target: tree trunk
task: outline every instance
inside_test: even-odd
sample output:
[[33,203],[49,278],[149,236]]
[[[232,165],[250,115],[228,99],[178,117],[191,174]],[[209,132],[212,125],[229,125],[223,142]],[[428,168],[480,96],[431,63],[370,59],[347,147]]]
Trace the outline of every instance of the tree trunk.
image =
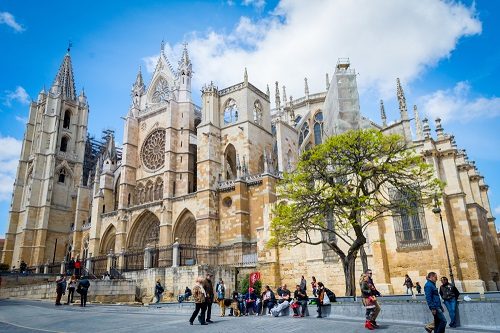
[[362,263],[363,271],[364,272],[366,272],[368,269],[369,268],[368,265],[367,255],[364,248],[364,244],[360,249],[360,258]]
[[345,284],[346,288],[345,295],[348,296],[355,296],[356,288],[355,269],[355,265],[356,257],[354,256],[348,256],[341,260],[342,261],[345,279]]

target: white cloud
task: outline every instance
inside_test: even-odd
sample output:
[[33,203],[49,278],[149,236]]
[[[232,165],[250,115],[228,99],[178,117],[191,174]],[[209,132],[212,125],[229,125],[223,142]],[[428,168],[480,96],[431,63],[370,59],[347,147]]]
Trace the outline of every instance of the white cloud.
[[28,120],[28,118],[27,117],[15,116],[15,119],[22,124],[26,124]]
[[14,17],[11,13],[7,12],[0,12],[0,24],[5,24],[13,29],[17,32],[21,32],[25,30],[25,28],[18,23],[16,21]]
[[30,102],[30,98],[26,91],[23,87],[19,86],[18,86],[15,91],[6,91],[7,95],[6,95],[4,104],[10,107],[11,106],[13,101],[16,101],[22,104],[29,104]]
[[500,206],[498,206],[494,208],[494,214],[496,215],[500,215]]
[[470,96],[471,85],[467,82],[458,82],[453,89],[439,90],[429,95],[424,96],[420,98],[422,108],[427,115],[432,119],[439,117],[443,120],[453,121],[454,120],[465,122],[478,118],[491,118],[500,116],[500,97],[490,97],[492,98],[480,97],[474,98]]
[[[193,80],[194,90],[213,80],[220,88],[242,81],[244,67],[248,67],[249,80],[263,91],[268,83],[272,90],[275,80],[286,85],[288,93],[296,98],[304,95],[303,77],[308,77],[310,92],[325,90],[325,72],[332,73],[339,57],[349,57],[352,65],[359,71],[358,85],[362,93],[372,89],[385,97],[393,94],[396,76],[400,78],[406,86],[430,67],[436,65],[439,60],[450,56],[460,38],[481,33],[481,23],[476,17],[474,8],[450,1],[426,0],[401,1],[395,0],[381,2],[357,0],[350,1],[332,0],[298,1],[282,0],[274,11],[263,19],[254,21],[246,17],[241,17],[236,27],[228,34],[215,31],[195,32],[187,36],[195,74]],[[176,58],[170,58],[173,63],[181,54],[177,53]],[[176,44],[172,50],[181,49]],[[154,70],[154,64],[147,68]]]
[[22,146],[22,141],[16,139],[12,137],[6,137],[0,136],[0,201],[9,201],[11,198],[13,186],[17,169],[18,162]]
[[264,7],[266,3],[266,1],[264,0],[243,0],[242,3],[245,6],[252,6],[256,8],[256,9],[260,9]]

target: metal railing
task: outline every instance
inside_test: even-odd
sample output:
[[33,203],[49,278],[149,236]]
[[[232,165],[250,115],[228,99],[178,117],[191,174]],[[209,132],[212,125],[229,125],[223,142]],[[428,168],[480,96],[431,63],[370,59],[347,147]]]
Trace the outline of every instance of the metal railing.
[[90,260],[92,261],[91,271],[92,269],[92,274],[98,277],[101,277],[106,271],[107,273],[107,256],[105,255],[103,256],[94,257]]
[[172,245],[168,245],[170,246],[158,247],[152,250],[150,267],[154,268],[161,267],[171,267],[173,264],[173,249]]
[[136,251],[130,252],[126,252],[124,255],[124,263],[123,272],[140,270],[144,269],[144,250],[138,250]]

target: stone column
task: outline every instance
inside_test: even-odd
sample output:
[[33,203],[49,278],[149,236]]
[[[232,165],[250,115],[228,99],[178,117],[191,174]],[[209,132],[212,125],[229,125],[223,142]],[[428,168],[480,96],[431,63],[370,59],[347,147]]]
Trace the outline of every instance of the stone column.
[[44,266],[43,274],[44,272],[44,274],[48,274],[49,272],[49,263],[45,263]]
[[179,263],[178,261],[179,257],[179,244],[177,240],[172,246],[172,254],[173,258],[172,259],[172,267],[178,267]]
[[118,262],[117,267],[118,265],[117,269],[121,270],[120,271],[124,269],[125,265],[125,250],[126,249],[122,248],[120,253],[118,257]]
[[151,251],[152,249],[148,247],[146,247],[144,251],[144,269],[149,269],[151,265]]
[[110,275],[112,266],[114,255],[114,254],[113,250],[110,250],[107,256],[107,271]]
[[86,269],[89,274],[92,272],[92,262],[91,257],[90,257],[86,259],[85,269],[86,267]]
[[40,265],[37,265],[35,269],[35,274],[39,274],[40,272]]

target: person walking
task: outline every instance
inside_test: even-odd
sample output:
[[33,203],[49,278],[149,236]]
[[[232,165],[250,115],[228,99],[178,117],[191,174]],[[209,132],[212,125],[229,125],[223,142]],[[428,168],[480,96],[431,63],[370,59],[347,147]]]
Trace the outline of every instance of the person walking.
[[[405,276],[405,280],[403,286],[406,286],[406,294],[410,294],[413,295],[413,283],[411,279],[407,273]],[[408,292],[409,290],[410,292],[410,293]]]
[[450,322],[449,326],[453,328],[457,326],[456,319],[457,301],[459,297],[460,293],[456,287],[448,281],[447,277],[441,277],[441,285],[439,289],[439,293],[448,311],[450,318]]
[[373,325],[375,309],[375,304],[376,296],[372,295],[372,291],[370,287],[368,275],[364,272],[361,276],[359,283],[360,283],[360,288],[362,295],[362,302],[366,309],[365,314],[366,321],[365,322],[365,328],[371,330],[375,329],[374,325]]
[[[443,309],[441,303],[438,290],[436,286],[437,276],[436,272],[429,272],[427,276],[427,281],[424,287],[424,289],[426,300],[428,306],[431,311],[434,318],[434,329],[435,333],[441,333],[445,332],[447,322],[445,317],[443,313]],[[425,329],[428,333],[430,328],[428,324]]]
[[69,260],[67,267],[68,267],[68,270],[67,275],[75,275],[75,261],[73,257]]
[[416,282],[415,286],[417,293],[417,294],[421,294],[422,288],[419,282]]
[[201,276],[196,279],[195,285],[193,288],[193,296],[195,304],[195,309],[192,314],[189,320],[190,325],[193,325],[194,320],[198,315],[198,320],[201,325],[207,325],[205,318],[205,313],[207,304],[206,302],[207,294],[203,286],[204,279]]
[[325,288],[322,282],[317,282],[316,295],[317,293],[317,314],[318,312],[317,318],[323,318],[322,313],[322,308],[325,296],[326,298],[327,296],[325,290]]
[[66,286],[66,280],[64,276],[65,275],[60,275],[58,279],[56,281],[56,298],[55,305],[57,306],[62,305],[61,300],[62,296],[65,292]]
[[317,282],[315,276],[311,276],[313,277],[310,279],[312,279],[311,283],[312,291],[314,296],[317,297]]
[[381,308],[376,297],[380,297],[381,296],[380,292],[376,289],[372,276],[373,276],[372,270],[368,269],[365,273],[367,275],[368,279],[368,283],[371,291],[371,296],[375,296],[373,302],[375,306],[373,315],[373,319],[372,324],[374,328],[378,328],[379,326],[376,321],[377,318],[381,310]]
[[[212,305],[214,298],[214,290],[212,280],[213,275],[209,273],[207,273],[205,278],[202,283],[202,285],[204,289],[206,294],[205,298],[206,308],[206,319],[204,319],[204,322],[209,323],[214,323],[211,319],[211,311]],[[203,314],[205,315],[205,311]]]
[[74,293],[77,285],[77,281],[75,275],[72,275],[69,281],[68,286],[68,297],[66,305],[67,304],[74,303],[73,297],[74,299]]
[[[292,308],[294,312],[294,317],[304,317],[307,309],[307,302],[308,298],[305,290],[301,289],[301,285],[296,285],[296,289],[294,292],[294,304]],[[299,314],[298,307],[301,307],[301,312],[299,316]],[[302,279],[304,279],[303,276]]]
[[220,316],[223,317],[225,316],[225,286],[223,280],[221,279],[217,285],[216,290],[217,295],[218,303],[220,307],[220,312],[221,310]]
[[154,292],[156,300],[155,302],[156,304],[159,303],[161,298],[164,291],[164,289],[162,285],[161,284],[161,279],[158,279],[156,282],[155,288],[155,292]]
[[304,291],[305,293],[307,288],[307,283],[305,277],[303,276],[302,275],[300,283],[299,287],[300,285],[300,290]]
[[80,278],[81,272],[81,263],[79,259],[77,258],[75,262],[75,274],[77,278]]
[[90,287],[90,283],[87,277],[83,275],[79,282],[77,288],[77,292],[80,294],[81,298],[81,302],[80,306],[82,307],[86,307],[87,300],[88,290]]

